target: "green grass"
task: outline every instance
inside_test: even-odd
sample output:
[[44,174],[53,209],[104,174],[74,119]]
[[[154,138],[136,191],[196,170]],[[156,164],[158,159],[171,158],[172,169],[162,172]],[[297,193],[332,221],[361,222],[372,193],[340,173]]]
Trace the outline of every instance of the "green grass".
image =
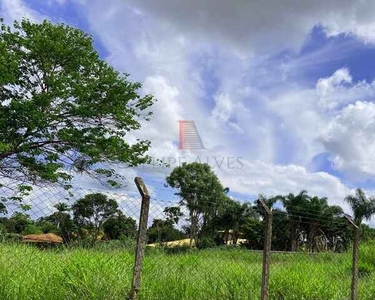
[[[14,244],[0,244],[0,299],[52,299],[56,300],[61,299],[125,299],[130,287],[134,254],[130,251],[117,249],[67,249],[41,250],[30,246]],[[261,276],[261,254],[243,249],[220,249],[214,249],[182,253],[168,254],[161,250],[148,250],[144,264],[141,293],[138,299],[259,299]],[[312,299],[316,300],[349,299],[351,276],[351,253],[310,255],[302,254],[272,254],[270,286],[270,298],[277,300],[286,299],[290,300]],[[375,245],[366,245],[361,248],[361,258],[360,299],[375,299]]]

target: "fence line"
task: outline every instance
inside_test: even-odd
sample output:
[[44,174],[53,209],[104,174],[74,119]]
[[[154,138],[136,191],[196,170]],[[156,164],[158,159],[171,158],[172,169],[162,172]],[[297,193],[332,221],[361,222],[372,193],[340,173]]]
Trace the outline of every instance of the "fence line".
[[[272,212],[261,198],[259,201],[263,210],[264,234],[264,244],[263,251],[251,250],[247,250],[250,252],[255,252],[262,253],[262,275],[260,300],[269,300],[269,284],[271,253],[276,254],[276,253],[285,254],[297,254],[300,252],[286,251],[271,251],[272,231],[272,222],[273,224]],[[354,229],[353,249],[352,272],[351,299],[356,300],[358,299],[358,264],[359,242],[359,233],[360,235],[359,227],[347,216],[345,216]],[[291,211],[295,217],[312,219],[317,222],[324,222],[330,220],[327,218],[320,218],[314,217],[313,211]],[[300,223],[312,224],[314,223],[299,220]],[[309,254],[314,254],[318,255],[319,253],[310,252]],[[156,200],[158,198],[150,198]],[[192,191],[197,193],[197,190]]]
[[[244,298],[250,297],[265,300],[275,297],[273,293],[273,278],[280,270],[276,264],[279,260],[276,255],[295,254],[300,254],[300,251],[283,251],[273,250],[271,243],[278,228],[275,224],[277,216],[288,213],[270,209],[263,199],[259,199],[258,206],[251,205],[251,209],[257,214],[256,221],[263,223],[260,235],[263,249],[259,250],[225,246],[216,251],[206,252],[193,249],[188,249],[185,256],[168,257],[158,256],[153,257],[153,252],[145,251],[148,243],[150,247],[161,249],[167,253],[180,250],[174,244],[169,248],[168,244],[175,241],[166,241],[164,245],[162,239],[164,229],[169,230],[168,234],[175,235],[178,242],[182,227],[187,226],[186,232],[182,241],[190,239],[190,247],[199,248],[199,244],[208,241],[198,240],[198,231],[205,229],[209,232],[210,228],[204,228],[205,221],[196,217],[196,226],[194,234],[186,233],[193,227],[192,220],[178,221],[185,212],[169,210],[170,214],[169,219],[165,217],[167,208],[180,208],[175,200],[163,200],[150,196],[154,190],[152,186],[148,188],[141,178],[136,177],[134,181],[140,196],[136,195],[121,195],[117,193],[93,189],[81,191],[71,199],[83,198],[88,195],[100,192],[104,193],[110,198],[118,198],[119,208],[123,213],[126,205],[125,216],[134,218],[134,226],[139,225],[134,230],[136,235],[135,239],[136,243],[131,260],[123,264],[132,265],[132,277],[126,294],[129,300],[135,300],[139,297],[145,299],[150,291],[150,282],[142,279],[143,275],[149,277],[151,273],[156,271],[149,265],[155,259],[155,267],[159,277],[168,280],[170,273],[162,274],[161,270],[167,265],[174,269],[175,275],[183,277],[184,272],[189,272],[187,277],[192,277],[198,272],[193,268],[195,264],[203,266],[202,274],[196,275],[199,280],[212,280],[210,284],[215,286],[216,290],[222,293],[218,280],[222,281],[224,287],[232,285],[226,281],[225,274],[233,269],[235,274],[241,274],[241,283],[248,283],[244,290],[237,292]],[[301,211],[290,209],[288,212],[292,226],[304,228],[301,232],[305,236],[297,238],[302,240],[301,245],[309,245],[310,233],[315,231],[317,225],[342,225],[343,219],[333,219],[315,214],[311,211]],[[63,195],[61,190],[49,190],[32,191],[28,197],[30,204],[34,203],[40,212],[37,216],[40,223],[47,221],[57,223],[57,229],[62,233],[62,216],[71,218],[72,214],[59,211],[58,215],[54,209],[49,196],[44,193],[48,191],[51,195]],[[358,300],[359,262],[360,229],[349,216],[345,216],[353,231],[353,241],[351,265],[351,277],[350,296],[352,300]],[[240,233],[235,219],[226,227],[220,224],[224,228],[219,236],[228,243],[228,236],[232,234],[232,241],[239,239]],[[251,263],[238,255],[253,255],[256,259],[261,258],[260,264]],[[212,210],[217,209],[216,203],[208,200],[202,203]],[[318,257],[322,253],[310,252],[307,257]],[[214,267],[221,271],[215,279],[213,272]],[[116,212],[116,218],[125,218],[120,212]],[[157,237],[155,241],[150,242],[150,238],[153,233]],[[228,261],[233,265],[222,267],[220,263],[228,263]],[[251,285],[249,281],[258,282],[257,278],[261,284]],[[143,269],[145,257],[147,264],[147,268]],[[70,197],[64,195],[60,199],[67,199]],[[223,262],[214,260],[222,257]],[[181,262],[185,260],[189,261],[185,265]],[[53,214],[45,217],[46,212]],[[179,246],[186,246],[186,244],[175,244]],[[182,261],[173,262],[173,258]],[[309,251],[314,251],[315,244]],[[154,223],[158,223],[158,226],[153,227]],[[128,282],[121,283],[128,286]],[[44,203],[43,199],[50,200]],[[94,228],[99,232],[94,223]],[[198,253],[203,253],[201,258]],[[41,199],[38,203],[35,199]],[[226,218],[231,219],[230,214]],[[51,221],[51,215],[55,218]],[[73,201],[67,200],[68,204]],[[69,194],[68,190],[63,192]],[[131,202],[137,200],[135,204]]]

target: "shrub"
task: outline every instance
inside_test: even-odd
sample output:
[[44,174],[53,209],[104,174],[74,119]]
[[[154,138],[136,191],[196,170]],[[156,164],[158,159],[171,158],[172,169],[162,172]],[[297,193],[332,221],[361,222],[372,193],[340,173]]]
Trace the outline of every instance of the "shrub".
[[217,246],[215,240],[210,237],[203,237],[199,240],[198,241],[197,248],[200,249],[202,249],[213,248]]

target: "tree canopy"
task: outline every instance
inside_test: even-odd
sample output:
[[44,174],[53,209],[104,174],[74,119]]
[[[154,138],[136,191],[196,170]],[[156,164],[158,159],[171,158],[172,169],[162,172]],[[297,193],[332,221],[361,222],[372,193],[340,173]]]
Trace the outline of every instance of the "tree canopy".
[[85,227],[92,232],[92,240],[94,243],[97,239],[102,228],[104,223],[114,216],[119,213],[118,209],[118,205],[115,199],[109,199],[106,195],[99,193],[92,193],[94,194],[89,194],[82,198],[78,200],[73,204],[72,209],[75,222],[80,225]]
[[185,163],[173,169],[171,173],[166,179],[167,183],[172,187],[178,189],[177,195],[181,196],[181,204],[187,207],[189,211],[191,223],[190,233],[191,245],[193,240],[197,241],[198,237],[199,222],[202,221],[202,230],[209,230],[210,224],[227,198],[226,194],[227,190],[223,188],[223,187],[216,175],[208,164],[194,162],[189,164]]
[[365,193],[362,189],[357,189],[355,193],[355,195],[350,195],[346,196],[345,200],[351,207],[354,214],[354,221],[359,225],[361,224],[364,219],[368,220],[372,217],[371,216],[375,214],[375,198],[373,197],[367,197]]
[[[102,59],[94,48],[92,37],[78,29],[62,24],[54,24],[48,21],[38,24],[25,19],[20,22],[14,22],[13,27],[7,26],[0,20],[0,177],[33,183],[43,181],[54,182],[70,180],[72,176],[64,170],[88,171],[108,176],[113,175],[113,171],[97,167],[99,163],[108,161],[125,163],[132,166],[148,162],[149,158],[145,154],[151,144],[146,140],[138,140],[132,144],[125,140],[129,132],[140,128],[142,119],[148,120],[151,114],[148,110],[154,100],[151,95],[141,96],[137,93],[142,84],[128,80],[128,74],[122,74],[116,71]],[[108,179],[108,183],[115,184],[113,180]]]

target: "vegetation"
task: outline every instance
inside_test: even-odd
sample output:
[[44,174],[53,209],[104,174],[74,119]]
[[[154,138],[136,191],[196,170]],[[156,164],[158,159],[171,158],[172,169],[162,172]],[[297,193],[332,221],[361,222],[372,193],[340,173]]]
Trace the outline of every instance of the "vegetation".
[[[71,299],[89,300],[96,299],[124,299],[129,291],[135,252],[126,249],[112,248],[38,250],[34,247],[14,244],[0,244],[0,299],[44,299],[48,300]],[[261,253],[235,247],[200,250],[188,250],[184,252],[169,254],[162,249],[148,249],[144,265],[140,299],[207,299],[259,299],[261,276]],[[291,299],[338,300],[350,298],[351,258],[350,253],[339,254],[327,253],[313,255],[299,254],[272,254],[270,286],[270,299]],[[362,245],[360,257],[361,274],[359,288],[360,299],[373,300],[375,295],[374,244]]]
[[[274,227],[272,240],[273,250],[290,251],[297,251],[302,250],[311,252],[334,251],[338,252],[347,250],[350,246],[353,236],[353,231],[345,218],[341,207],[328,205],[328,199],[310,195],[304,190],[297,194],[278,195],[268,198],[261,194],[253,206],[234,200],[228,196],[228,188],[224,189],[208,164],[193,163],[185,164],[174,169],[170,176],[166,180],[169,185],[178,189],[177,195],[181,197],[180,205],[188,210],[188,218],[191,227],[185,228],[191,239],[195,239],[199,248],[199,241],[205,244],[209,241],[215,241],[216,245],[228,244],[229,235],[231,235],[231,242],[237,244],[239,237],[246,241],[245,245],[251,249],[262,249],[264,240],[263,222],[264,212],[259,200],[263,200],[273,212]],[[351,204],[356,222],[360,225],[364,218],[368,220],[375,211],[375,199],[366,197],[362,190],[358,189],[355,196],[348,196],[344,199]],[[363,240],[375,238],[375,231],[362,223],[361,227]],[[183,217],[179,209],[175,224],[178,225],[178,221]],[[168,237],[164,236],[161,241],[166,241]]]
[[348,195],[345,199],[345,200],[351,207],[354,214],[354,220],[358,225],[361,224],[364,219],[368,220],[372,217],[371,216],[375,214],[375,199],[373,198],[368,198],[365,194],[363,190],[359,189],[357,189],[355,195]]
[[108,221],[110,218],[115,216],[118,211],[118,206],[117,202],[113,199],[108,199],[106,195],[98,193],[89,194],[82,198],[77,201],[72,207],[73,212],[74,220],[79,226],[89,231],[92,237],[92,244],[97,240],[99,235],[103,228],[104,223]]
[[[264,201],[273,212],[272,250],[288,251],[323,252],[327,251],[340,252],[348,250],[353,239],[353,230],[343,215],[342,209],[338,206],[329,206],[327,199],[309,195],[305,190],[297,194],[279,195],[268,198],[262,195],[252,205],[234,200],[228,196],[228,189],[224,189],[208,165],[193,163],[176,168],[167,179],[168,183],[178,189],[177,194],[183,199],[173,206],[164,208],[164,216],[153,219],[147,233],[148,243],[161,243],[190,238],[190,249],[195,245],[199,249],[215,247],[226,244],[238,244],[254,250],[262,249],[264,241],[263,218],[265,214],[259,200]],[[34,220],[24,212],[16,212],[9,217],[0,218],[0,230],[7,233],[13,240],[14,236],[35,233],[55,233],[61,236],[65,243],[82,243],[93,246],[98,240],[111,240],[136,239],[136,221],[119,210],[117,201],[99,193],[94,193],[77,200],[71,207],[64,203],[56,203],[55,210],[51,215]],[[373,213],[372,207],[374,200],[366,197],[362,191],[358,190],[356,196],[348,196],[353,206],[355,217],[358,223]],[[375,239],[375,230],[364,224],[360,224],[362,241]],[[206,183],[200,186],[200,180]],[[183,227],[180,220],[185,220]]]
[[195,162],[190,164],[184,163],[180,166],[175,168],[166,179],[167,183],[172,187],[178,189],[178,194],[181,198],[180,204],[186,207],[189,212],[189,219],[191,224],[189,232],[190,232],[190,246],[192,246],[193,240],[197,243],[199,230],[199,222],[202,221],[202,225],[200,229],[207,233],[210,232],[210,228],[214,219],[227,198],[225,192],[225,190],[209,165]]
[[[108,199],[106,195],[97,193],[89,194],[78,200],[70,207],[65,203],[58,203],[54,206],[57,211],[48,216],[42,217],[36,220],[32,220],[29,215],[24,212],[16,212],[9,218],[6,217],[0,218],[0,230],[4,233],[11,234],[24,235],[34,233],[54,233],[60,235],[66,244],[75,241],[81,243],[95,244],[99,239],[106,240],[119,240],[123,238],[129,238],[134,239],[136,235],[136,222],[133,218],[127,217],[119,210],[117,202],[113,199]],[[73,217],[71,216],[70,211],[72,211]]]
[[[140,140],[132,144],[128,143],[125,138],[129,132],[141,128],[140,119],[148,120],[151,113],[147,110],[153,103],[153,97],[149,95],[142,97],[137,93],[142,84],[130,82],[127,74],[120,74],[100,58],[93,46],[92,38],[80,30],[61,24],[54,24],[48,21],[38,24],[25,19],[20,22],[14,22],[12,27],[6,25],[0,20],[0,174],[2,179],[9,179],[28,184],[20,184],[18,188],[24,192],[30,189],[31,184],[44,182],[62,183],[67,186],[74,173],[65,171],[88,172],[100,179],[105,178],[105,184],[119,186],[114,170],[103,167],[103,162],[123,163],[132,166],[148,162],[149,158],[145,153],[150,145],[148,140]],[[2,204],[0,210],[4,210],[6,205]]]
[[[129,132],[140,129],[142,119],[149,119],[153,96],[141,96],[137,93],[142,84],[128,81],[128,75],[119,73],[101,59],[93,47],[91,37],[77,29],[47,21],[37,25],[26,20],[8,27],[0,20],[0,177],[3,182],[17,181],[17,192],[10,197],[0,194],[0,238],[0,299],[124,299],[129,289],[124,283],[130,282],[134,258],[133,250],[136,233],[136,221],[120,210],[117,201],[99,193],[88,194],[71,205],[61,202],[56,204],[53,214],[34,219],[26,212],[32,207],[23,203],[20,210],[8,215],[7,200],[21,200],[23,195],[31,192],[33,185],[44,183],[63,184],[66,189],[70,189],[70,181],[76,172],[86,172],[111,186],[118,187],[120,178],[106,163],[124,163],[132,167],[150,161],[146,153],[150,145],[148,140],[138,140],[132,145],[125,140]],[[152,220],[152,224],[147,230],[148,243],[159,243],[160,247],[148,250],[144,264],[143,283],[140,299],[257,299],[260,292],[261,254],[251,250],[263,249],[264,237],[262,200],[273,211],[272,250],[292,251],[297,253],[273,255],[271,270],[270,299],[345,299],[349,296],[351,257],[347,251],[351,246],[353,231],[345,218],[341,207],[329,205],[328,199],[310,195],[304,190],[297,194],[277,195],[270,197],[262,195],[252,204],[239,202],[230,197],[229,188],[223,186],[209,165],[195,162],[176,167],[166,179],[167,184],[177,190],[180,201],[173,206],[164,208],[164,215]],[[362,243],[360,268],[361,284],[361,299],[375,299],[375,265],[375,230],[361,223],[375,214],[375,200],[358,188],[355,195],[349,195],[344,199],[352,208],[355,222],[360,226]],[[23,234],[52,232],[60,235],[64,242],[63,248],[42,250],[17,243]],[[186,249],[162,247],[164,242],[190,238],[190,247]],[[181,220],[188,221],[184,227]]]

